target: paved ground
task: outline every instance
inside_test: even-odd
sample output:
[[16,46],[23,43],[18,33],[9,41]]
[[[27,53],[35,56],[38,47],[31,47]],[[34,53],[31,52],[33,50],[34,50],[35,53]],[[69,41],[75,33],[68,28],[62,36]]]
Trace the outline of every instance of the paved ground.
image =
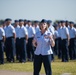
[[63,73],[65,74],[61,74],[64,75],[71,75],[71,73]]
[[[33,73],[29,72],[20,72],[10,71],[0,70],[0,75],[33,75]],[[65,74],[61,74],[64,75],[71,75],[71,73],[63,73]],[[43,75],[45,74],[41,74],[39,75]]]
[[[0,70],[0,75],[33,75],[33,73],[29,72],[20,72],[10,71]],[[45,74],[40,74],[43,75]]]

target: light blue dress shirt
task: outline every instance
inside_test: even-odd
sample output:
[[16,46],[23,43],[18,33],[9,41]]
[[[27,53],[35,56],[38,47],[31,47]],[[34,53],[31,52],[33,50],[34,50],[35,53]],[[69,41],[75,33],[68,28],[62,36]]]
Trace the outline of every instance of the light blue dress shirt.
[[67,27],[66,28],[65,26],[61,28],[61,33],[60,31],[61,36],[60,34],[61,38],[62,39],[67,39],[67,35],[69,35],[69,31]]
[[19,38],[19,30],[20,26],[18,25],[19,26],[15,27],[16,34],[16,38]]
[[39,26],[35,27],[34,26],[35,32],[36,33],[40,31],[40,30]]
[[53,26],[51,25],[49,28],[49,30],[52,34],[53,36],[55,31],[55,30]]
[[61,36],[61,31],[62,27],[60,27],[61,28],[57,28],[59,29],[57,30],[60,38]]
[[19,29],[19,38],[25,38],[26,34],[27,36],[28,34],[26,27],[25,28],[23,24]]
[[3,28],[0,27],[0,40],[4,39],[3,38],[4,35],[5,37],[5,32],[4,32]]
[[54,34],[55,38],[55,39],[59,38],[59,34],[58,30],[55,30]]
[[69,28],[69,32],[70,38],[75,38],[76,36],[76,29],[74,27],[70,28],[69,26],[68,30]]
[[6,26],[5,29],[4,27],[5,33],[6,38],[11,37],[13,37],[13,33],[15,33],[15,29],[12,25],[8,25],[10,26]]
[[50,39],[48,37],[50,34],[52,37],[52,33],[51,35],[50,31],[46,31],[42,36],[41,31],[40,31],[38,32],[37,32],[34,39],[36,40],[37,44],[37,46],[35,52],[36,55],[41,55],[39,54],[44,55],[48,55],[52,54],[52,50],[50,42]]
[[25,27],[27,28],[28,34],[28,38],[30,38],[34,37],[35,33],[35,31],[34,27],[30,26]]

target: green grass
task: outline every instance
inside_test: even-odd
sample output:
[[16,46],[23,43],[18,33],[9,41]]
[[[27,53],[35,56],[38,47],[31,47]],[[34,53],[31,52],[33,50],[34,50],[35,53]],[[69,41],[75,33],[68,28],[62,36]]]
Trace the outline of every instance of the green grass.
[[[62,62],[58,59],[56,57],[54,62],[52,62],[52,69],[53,75],[61,75],[63,73],[72,73],[72,75],[76,75],[76,60],[71,61],[67,62]],[[0,70],[8,70],[15,71],[28,72],[33,72],[33,63],[32,62],[28,62],[24,64],[20,63],[16,63],[18,62],[14,63],[5,63],[4,65],[0,65]],[[44,67],[42,65],[41,73],[46,73],[44,71]]]

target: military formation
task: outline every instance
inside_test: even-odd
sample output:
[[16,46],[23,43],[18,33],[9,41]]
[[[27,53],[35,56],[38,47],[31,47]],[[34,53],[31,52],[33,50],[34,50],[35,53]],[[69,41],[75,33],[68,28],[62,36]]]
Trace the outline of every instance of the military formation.
[[[9,18],[5,19],[5,20],[2,26],[0,26],[0,64],[4,64],[4,53],[5,51],[6,61],[12,63],[10,62],[15,62],[17,60],[19,61],[17,62],[24,63],[28,61],[33,61],[34,59],[34,52],[36,48],[36,47],[33,46],[32,42],[34,38],[36,33],[40,31],[40,26],[39,28],[40,22],[36,20],[33,22],[30,20],[25,20],[21,19],[17,20],[14,21],[14,25],[12,25],[12,19]],[[55,46],[53,47],[52,48],[51,54],[51,58],[50,60],[54,61],[54,57],[57,56],[59,60],[60,58],[62,62],[68,62],[70,60],[76,60],[76,29],[74,25],[75,25],[74,22],[70,21],[67,21],[63,20],[59,21],[53,25],[52,26],[52,22],[51,20],[47,20],[48,30],[49,31],[50,31],[55,42]]]

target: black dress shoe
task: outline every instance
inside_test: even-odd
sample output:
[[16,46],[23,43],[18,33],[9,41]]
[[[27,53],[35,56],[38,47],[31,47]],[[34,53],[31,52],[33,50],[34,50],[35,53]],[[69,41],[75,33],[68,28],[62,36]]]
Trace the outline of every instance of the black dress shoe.
[[4,62],[0,62],[0,65],[4,65]]

